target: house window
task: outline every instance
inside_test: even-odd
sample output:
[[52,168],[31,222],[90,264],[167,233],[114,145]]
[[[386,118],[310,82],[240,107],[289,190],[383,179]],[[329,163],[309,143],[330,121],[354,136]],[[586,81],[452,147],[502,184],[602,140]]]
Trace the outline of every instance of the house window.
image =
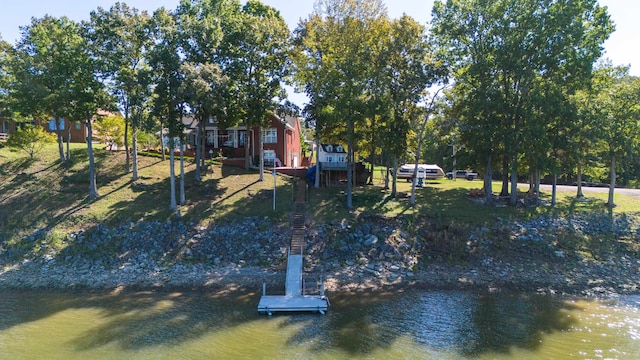
[[206,141],[207,145],[214,145],[215,137],[215,132],[213,131],[207,131],[206,134]]
[[80,122],[76,122],[75,125],[75,129],[77,130],[81,130],[81,124]]
[[237,148],[237,139],[236,141],[237,130],[233,129],[228,131],[228,135],[227,139],[224,143],[224,146],[227,147],[232,147]]
[[264,161],[264,165],[267,166],[273,166],[275,162],[275,151],[273,150],[264,150],[263,153]]
[[2,124],[2,133],[8,133],[9,131],[9,122],[8,120],[4,120]]
[[64,119],[59,119],[60,129],[57,128],[57,124],[58,125],[55,119],[50,119],[49,122],[49,129],[50,131],[63,130],[65,129],[64,124]]
[[277,143],[277,129],[275,128],[268,128],[263,131],[263,139],[264,143],[271,144]]
[[238,131],[239,141],[239,146],[242,147],[246,146],[247,138],[246,139],[247,132],[245,131]]

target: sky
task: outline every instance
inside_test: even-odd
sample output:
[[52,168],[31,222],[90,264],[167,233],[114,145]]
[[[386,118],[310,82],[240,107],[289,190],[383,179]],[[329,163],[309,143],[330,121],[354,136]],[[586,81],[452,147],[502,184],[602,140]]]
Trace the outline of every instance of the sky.
[[[40,18],[47,14],[55,17],[66,16],[76,21],[87,20],[91,11],[101,7],[109,9],[117,0],[0,0],[2,7],[0,14],[0,34],[3,39],[13,44],[20,38],[20,26],[28,25],[32,17]],[[616,25],[616,30],[604,44],[605,56],[611,60],[614,65],[630,65],[630,74],[640,77],[640,48],[639,44],[640,30],[640,0],[599,0],[600,5],[607,6],[610,15]],[[430,17],[433,0],[385,0],[390,18],[396,18],[405,13],[426,25]],[[301,19],[305,19],[313,9],[314,0],[262,0],[262,2],[279,10],[292,31]],[[169,9],[175,9],[180,0],[119,0],[135,8],[151,12],[156,9],[163,6]],[[288,88],[290,100],[300,105],[307,100],[303,94],[293,94],[292,90]]]

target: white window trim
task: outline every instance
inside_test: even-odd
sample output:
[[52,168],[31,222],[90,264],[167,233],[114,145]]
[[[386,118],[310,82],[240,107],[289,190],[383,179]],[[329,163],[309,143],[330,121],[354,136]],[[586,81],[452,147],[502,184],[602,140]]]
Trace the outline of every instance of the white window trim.
[[268,144],[276,144],[278,140],[277,139],[278,135],[277,132],[277,128],[267,128],[263,130],[263,143]]

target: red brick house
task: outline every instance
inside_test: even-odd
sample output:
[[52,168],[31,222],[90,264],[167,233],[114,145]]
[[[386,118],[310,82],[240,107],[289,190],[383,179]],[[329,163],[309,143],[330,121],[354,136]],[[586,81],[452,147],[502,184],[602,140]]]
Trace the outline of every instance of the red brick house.
[[[88,135],[88,130],[85,121],[68,121],[65,119],[61,119],[58,123],[52,118],[46,120],[35,120],[28,122],[29,124],[43,127],[47,131],[57,136],[57,129],[59,124],[62,131],[61,133],[63,142],[66,142],[69,137],[71,143],[86,143],[86,139]],[[0,138],[2,138],[4,133],[7,135],[14,131],[18,125],[20,124],[10,119],[0,117]],[[99,116],[120,116],[120,113],[116,114],[104,111],[101,111]],[[95,143],[96,137],[96,132],[94,127],[93,132]]]
[[[302,166],[306,156],[301,144],[301,130],[299,118],[290,116],[280,117],[271,115],[269,126],[262,128],[262,135],[257,127],[249,129],[243,124],[231,128],[223,129],[218,128],[217,123],[214,119],[210,119],[205,126],[205,153],[211,151],[215,154],[221,153],[227,158],[227,162],[243,166],[244,162],[246,147],[249,147],[249,156],[253,159],[252,163],[256,165],[259,157],[259,151],[257,147],[259,143],[258,135],[263,137],[264,160],[265,166],[271,166],[297,168]],[[186,117],[183,121],[189,132],[189,145],[195,146],[195,136],[198,122],[191,117]]]
[[[68,137],[70,137],[72,143],[85,143],[88,132],[84,122],[72,122],[70,123],[64,119],[62,119],[59,125],[62,130],[62,137],[64,142],[66,142]],[[0,137],[6,136],[17,129],[15,128],[20,125],[11,119],[4,118],[0,118]],[[56,129],[58,125],[54,119],[51,119],[46,121],[38,120],[27,122],[32,125],[41,126],[47,131],[57,135]]]

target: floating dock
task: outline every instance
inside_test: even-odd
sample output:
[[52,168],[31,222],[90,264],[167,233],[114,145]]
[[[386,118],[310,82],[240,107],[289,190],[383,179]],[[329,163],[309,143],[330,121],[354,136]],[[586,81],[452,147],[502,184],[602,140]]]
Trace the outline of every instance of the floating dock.
[[306,197],[306,184],[303,180],[299,180],[297,185],[298,186],[292,224],[292,237],[288,253],[286,278],[284,295],[266,295],[266,285],[263,283],[263,294],[258,305],[258,312],[261,313],[271,315],[276,312],[317,312],[323,314],[328,310],[329,304],[329,300],[324,294],[324,285],[320,286],[319,294],[315,295],[307,295],[305,290],[304,281],[302,276],[303,264],[304,232],[304,204]]

